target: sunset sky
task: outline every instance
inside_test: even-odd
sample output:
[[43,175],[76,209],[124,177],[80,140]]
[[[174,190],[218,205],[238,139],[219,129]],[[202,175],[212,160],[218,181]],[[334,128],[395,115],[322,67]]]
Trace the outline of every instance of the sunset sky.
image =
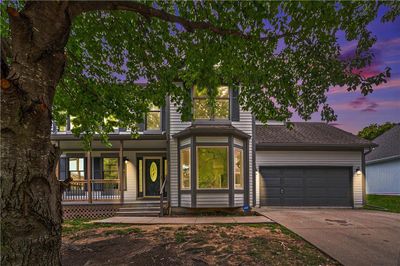
[[[368,27],[377,38],[377,43],[372,47],[375,54],[375,59],[372,66],[367,69],[366,73],[376,74],[384,70],[386,66],[391,68],[391,77],[388,83],[376,87],[373,93],[365,97],[359,92],[348,92],[343,88],[332,88],[328,94],[328,102],[334,109],[338,116],[336,123],[331,123],[349,132],[356,133],[364,127],[372,123],[382,123],[387,121],[394,122],[400,122],[400,18],[398,18],[392,23],[388,23],[382,24],[379,19],[385,10],[380,10],[380,16]],[[342,54],[354,52],[354,44],[339,39],[342,46]],[[320,114],[318,113],[313,116],[312,121],[320,121]],[[302,121],[298,118],[294,118],[293,121]]]

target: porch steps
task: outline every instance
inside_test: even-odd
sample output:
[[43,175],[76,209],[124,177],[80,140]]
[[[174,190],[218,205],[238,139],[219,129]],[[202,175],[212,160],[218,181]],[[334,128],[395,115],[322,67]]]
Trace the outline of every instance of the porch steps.
[[130,217],[145,216],[153,216],[151,217],[159,216],[160,212],[160,202],[158,201],[136,201],[138,202],[126,203],[116,212],[116,216]]

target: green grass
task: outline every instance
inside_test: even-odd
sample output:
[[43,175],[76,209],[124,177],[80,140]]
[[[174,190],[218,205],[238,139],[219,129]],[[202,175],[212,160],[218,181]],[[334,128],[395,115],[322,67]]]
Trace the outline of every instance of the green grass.
[[400,196],[379,195],[367,195],[367,204],[364,208],[371,209],[381,209],[386,211],[400,213]]
[[186,242],[185,233],[181,231],[177,231],[176,233],[175,231],[175,239],[176,243],[180,244],[181,243]]
[[85,231],[93,229],[102,228],[120,228],[129,226],[131,225],[123,224],[118,224],[98,223],[93,223],[89,221],[91,220],[85,219],[71,219],[73,220],[68,220],[64,221],[62,228],[62,234],[66,236],[66,235],[70,235],[81,231]]

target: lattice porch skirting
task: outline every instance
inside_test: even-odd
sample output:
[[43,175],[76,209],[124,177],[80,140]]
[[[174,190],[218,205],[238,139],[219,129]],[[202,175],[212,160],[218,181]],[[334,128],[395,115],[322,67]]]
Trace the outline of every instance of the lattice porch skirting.
[[65,220],[70,219],[75,219],[79,218],[90,219],[107,218],[110,217],[115,216],[115,214],[122,205],[120,204],[76,204],[72,205],[62,205],[63,211],[63,217]]

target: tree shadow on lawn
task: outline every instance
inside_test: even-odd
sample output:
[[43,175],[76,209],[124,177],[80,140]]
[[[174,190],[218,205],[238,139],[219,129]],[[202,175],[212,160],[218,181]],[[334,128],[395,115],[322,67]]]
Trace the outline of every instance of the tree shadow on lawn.
[[172,225],[168,226],[154,225],[143,226],[113,227],[107,225],[103,228],[97,227],[76,232],[63,237],[62,255],[62,265],[82,265],[175,265],[337,265],[338,263],[325,255],[317,249],[279,225],[263,224],[248,225],[224,224],[222,225]]

